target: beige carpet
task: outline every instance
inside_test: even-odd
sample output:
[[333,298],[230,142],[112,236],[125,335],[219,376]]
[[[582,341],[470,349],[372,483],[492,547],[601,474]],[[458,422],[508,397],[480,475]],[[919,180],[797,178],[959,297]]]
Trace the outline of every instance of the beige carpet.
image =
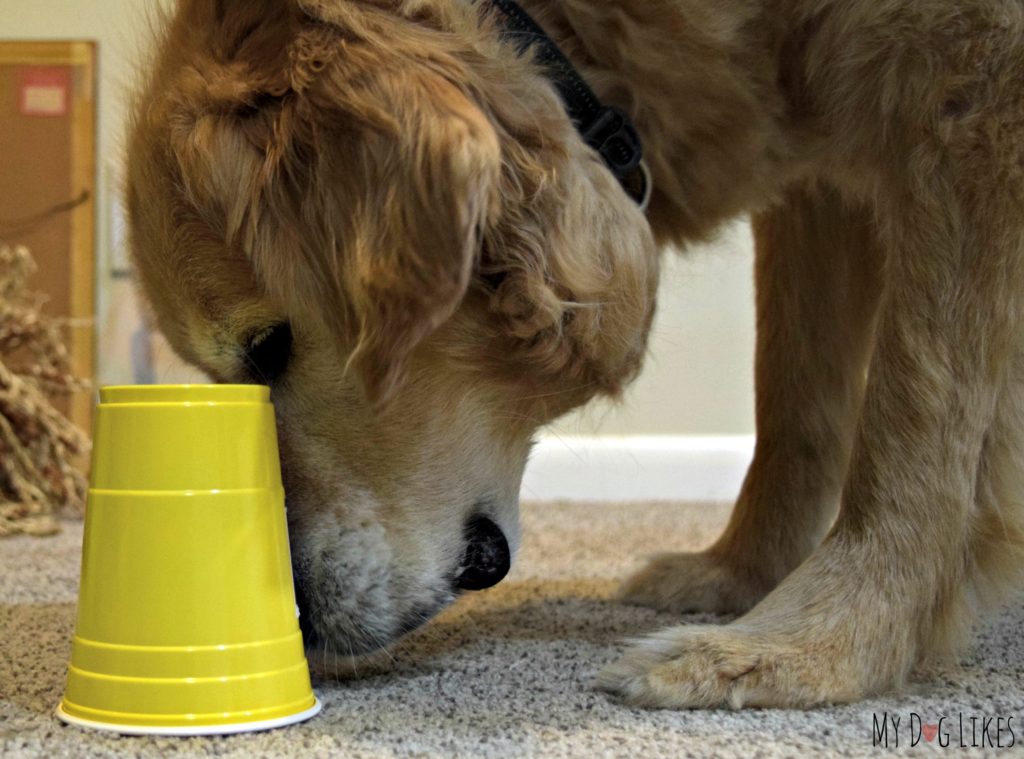
[[[393,658],[353,679],[351,669],[334,677],[332,660],[319,665],[313,683],[325,706],[320,716],[305,724],[271,732],[207,739],[144,739],[86,732],[57,723],[51,713],[62,692],[74,614],[81,526],[70,523],[58,537],[0,539],[0,756],[141,757],[190,756],[255,757],[636,757],[873,755],[873,714],[900,716],[898,749],[890,727],[889,751],[951,755],[1007,755],[1024,753],[1024,615],[1018,603],[989,624],[961,668],[947,671],[900,694],[855,705],[811,711],[678,712],[630,710],[589,687],[594,673],[621,650],[621,639],[677,621],[672,616],[617,605],[607,600],[618,582],[646,553],[705,545],[723,525],[726,507],[670,504],[594,505],[526,504],[523,549],[514,573],[497,588],[467,598],[393,652]],[[951,745],[910,745],[912,712],[928,723],[945,716]],[[981,747],[982,719],[1001,717],[1003,745],[1007,745],[1006,718],[1013,717],[1014,748]],[[965,752],[960,746],[960,719],[965,744],[980,747]],[[994,737],[995,719],[987,732]]]

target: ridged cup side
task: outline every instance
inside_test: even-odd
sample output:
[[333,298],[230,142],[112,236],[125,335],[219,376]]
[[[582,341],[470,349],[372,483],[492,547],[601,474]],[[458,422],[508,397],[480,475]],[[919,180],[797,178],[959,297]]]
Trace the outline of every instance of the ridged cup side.
[[273,409],[266,386],[149,386],[104,388],[95,416],[91,485],[92,490],[141,491],[201,491],[281,487],[280,468]]

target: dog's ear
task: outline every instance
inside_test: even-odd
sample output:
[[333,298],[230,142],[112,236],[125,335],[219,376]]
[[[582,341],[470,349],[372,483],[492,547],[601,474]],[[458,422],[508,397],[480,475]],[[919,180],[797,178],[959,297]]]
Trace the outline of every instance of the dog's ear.
[[[336,336],[372,400],[387,398],[401,378],[409,353],[453,314],[465,294],[483,233],[494,213],[502,161],[497,132],[466,90],[456,62],[443,59],[396,58],[384,45],[314,18],[296,5],[298,15],[279,10],[281,28],[264,33],[250,10],[243,10],[258,26],[248,28],[229,13],[219,21],[239,30],[229,56],[192,75],[191,89],[204,91],[208,100],[192,121],[174,130],[172,141],[191,202],[232,247],[249,255],[260,282],[294,319],[319,322]],[[269,57],[248,38],[283,33],[290,35],[281,55]]]
[[[501,156],[497,134],[480,111],[453,84],[435,74],[406,72],[381,75],[371,104],[352,127],[333,129],[320,124],[327,142],[306,144],[319,153],[316,170],[303,179],[310,187],[302,220],[308,225],[311,213],[322,222],[326,237],[307,250],[299,273],[320,272],[317,279],[298,286],[294,292],[334,321],[331,325],[338,335],[355,336],[348,364],[360,374],[370,398],[386,398],[392,391],[412,350],[449,318],[461,304],[481,248],[482,236],[495,217]],[[326,107],[308,115],[312,118],[352,118]],[[279,260],[281,249],[256,249],[266,268],[270,258]]]

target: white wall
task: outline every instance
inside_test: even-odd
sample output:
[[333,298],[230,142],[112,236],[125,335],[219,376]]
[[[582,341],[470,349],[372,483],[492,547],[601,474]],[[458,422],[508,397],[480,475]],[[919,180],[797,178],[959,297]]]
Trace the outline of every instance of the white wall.
[[[690,250],[684,259],[667,253],[650,353],[644,372],[619,405],[598,404],[555,425],[553,435],[747,435],[753,432],[752,366],[753,330],[750,233],[746,224],[738,224],[726,230],[717,242]],[[99,134],[98,263],[101,314],[125,282],[110,280],[111,259],[116,245],[116,230],[111,227],[111,198],[117,193],[115,168],[119,160],[127,91],[135,77],[134,61],[147,40],[148,17],[155,8],[172,6],[172,0],[0,0],[0,39],[90,39],[99,42]],[[110,375],[122,370],[101,365],[101,381],[124,381],[123,377]],[[177,375],[157,379],[177,380]]]
[[658,300],[658,309],[652,330],[649,353],[642,374],[626,392],[620,403],[599,402],[558,422],[552,429],[553,433],[575,435],[747,435],[753,433],[753,368],[754,328],[751,233],[748,223],[738,222],[724,229],[718,239],[707,245],[695,246],[683,253],[665,251]]

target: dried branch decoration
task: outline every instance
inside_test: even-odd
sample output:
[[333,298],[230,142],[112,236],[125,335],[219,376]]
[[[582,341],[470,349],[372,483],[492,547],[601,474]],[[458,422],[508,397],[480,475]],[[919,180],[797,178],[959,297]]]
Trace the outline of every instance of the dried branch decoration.
[[65,323],[42,314],[43,295],[28,291],[28,278],[37,269],[27,249],[0,244],[0,536],[19,533],[40,535],[56,533],[60,527],[55,517],[63,508],[82,513],[87,486],[86,479],[74,464],[84,460],[89,450],[88,437],[53,406],[52,398],[69,395],[89,385],[73,376],[69,356],[62,337]]

